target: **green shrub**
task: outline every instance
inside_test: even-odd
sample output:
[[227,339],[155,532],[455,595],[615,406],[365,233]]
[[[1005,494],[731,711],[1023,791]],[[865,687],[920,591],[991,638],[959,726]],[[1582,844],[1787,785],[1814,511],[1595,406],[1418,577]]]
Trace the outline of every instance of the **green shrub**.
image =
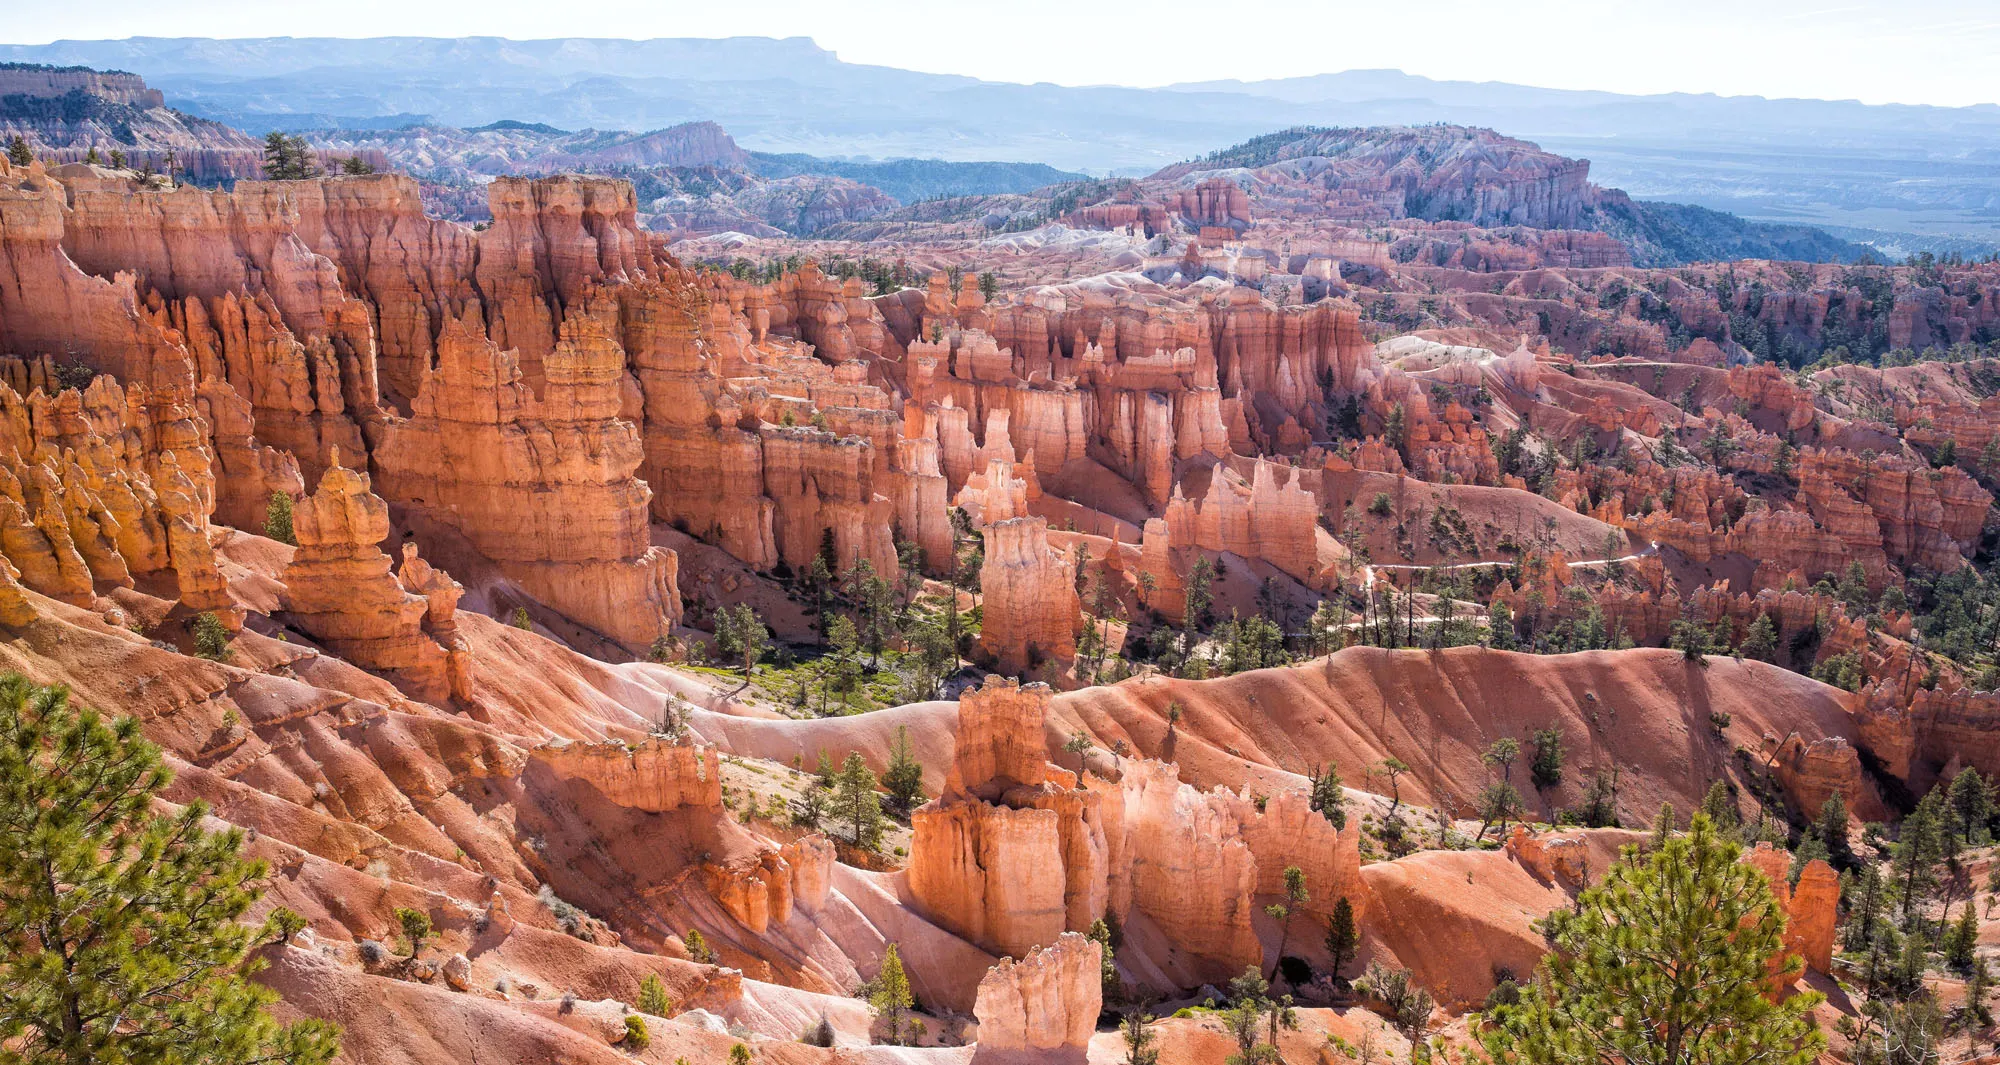
[[231,657],[230,634],[217,615],[211,611],[205,611],[198,614],[192,619],[191,625],[196,657],[219,662],[227,661]]
[[622,1043],[625,1048],[634,1053],[642,1052],[650,1046],[650,1034],[644,1018],[635,1014],[625,1015],[624,1022],[625,1032]]

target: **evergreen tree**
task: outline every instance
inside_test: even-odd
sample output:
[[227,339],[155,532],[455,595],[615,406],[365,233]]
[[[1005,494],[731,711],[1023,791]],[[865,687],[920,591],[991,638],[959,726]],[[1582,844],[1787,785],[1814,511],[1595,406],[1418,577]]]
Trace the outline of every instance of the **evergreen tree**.
[[901,960],[897,944],[891,942],[886,949],[881,966],[873,982],[869,1000],[870,1005],[886,1022],[888,1043],[900,1046],[911,1033],[912,1025],[905,1022],[904,1014],[914,1005],[914,998]]
[[1499,650],[1516,650],[1519,646],[1519,640],[1515,629],[1513,614],[1510,608],[1504,603],[1492,603],[1488,609],[1488,647]]
[[1767,662],[1774,662],[1776,653],[1778,632],[1775,624],[1769,614],[1760,614],[1747,630],[1744,638],[1737,648],[1737,653],[1742,657]]
[[7,147],[7,156],[10,164],[16,167],[26,167],[32,163],[33,157],[31,149],[23,136],[17,134],[10,141]]
[[1503,737],[1489,745],[1482,757],[1486,764],[1501,767],[1504,780],[1511,784],[1511,769],[1520,754],[1520,746],[1518,741],[1509,737]]
[[367,175],[376,173],[376,167],[372,164],[355,155],[344,159],[341,164],[341,173],[347,175]]
[[288,493],[273,491],[268,499],[263,534],[269,538],[288,545],[297,546],[294,524],[294,502]]
[[1904,936],[1902,953],[1889,978],[1888,985],[1897,998],[1908,999],[1917,995],[1923,988],[1924,976],[1928,969],[1928,938],[1920,931]]
[[706,943],[705,938],[698,929],[690,928],[683,937],[683,945],[690,961],[705,964],[714,964],[718,961],[716,953]]
[[1375,770],[1387,778],[1392,794],[1392,806],[1388,816],[1394,817],[1400,807],[1400,796],[1399,777],[1409,771],[1409,766],[1397,757],[1389,756],[1376,763]]
[[1991,788],[1975,768],[1967,766],[1954,776],[1949,786],[1948,799],[1952,821],[1952,830],[1960,841],[1968,845],[1981,845],[1990,838],[1987,827],[1994,814],[1995,804]]
[[394,910],[393,914],[408,945],[408,956],[414,960],[420,953],[423,946],[433,935],[432,921],[427,913],[413,908],[399,907]]
[[1150,1012],[1142,1009],[1130,1012],[1121,1020],[1120,1029],[1127,1051],[1126,1065],[1159,1065],[1160,1051],[1156,1045],[1157,1037],[1150,1027],[1154,1019]]
[[1354,957],[1359,945],[1359,933],[1351,904],[1345,895],[1336,901],[1324,943],[1331,960],[1330,972],[1336,981],[1341,980],[1341,969]]
[[641,983],[638,997],[637,1006],[640,1011],[653,1016],[666,1017],[671,1015],[674,1005],[660,977],[655,973],[648,973]]
[[1933,788],[1904,821],[1892,853],[1891,868],[1901,900],[1903,924],[1906,931],[1915,927],[1921,913],[1921,906],[1936,886],[1938,865],[1943,859],[1946,841],[1951,834],[1944,823],[1942,789]]
[[1671,802],[1663,802],[1653,822],[1653,831],[1648,848],[1655,851],[1664,846],[1671,837],[1677,826],[1677,812]]
[[1190,568],[1185,582],[1183,631],[1180,652],[1183,665],[1193,653],[1196,635],[1210,621],[1208,616],[1212,600],[1213,571],[1211,563],[1204,557],[1198,557]]
[[1266,1013],[1275,1007],[1268,994],[1268,985],[1254,965],[1229,982],[1231,1007],[1223,1013],[1223,1024],[1237,1043],[1238,1051],[1226,1059],[1226,1065],[1273,1065],[1278,1060],[1275,1046],[1259,1043],[1259,1036]]
[[1858,882],[1850,893],[1850,906],[1845,933],[1845,945],[1849,951],[1867,950],[1875,940],[1877,926],[1881,918],[1884,905],[1884,884],[1878,867],[1872,862],[1865,865]]
[[1080,775],[1085,770],[1087,753],[1095,746],[1087,733],[1080,730],[1071,735],[1062,746],[1062,750],[1077,757],[1077,771]]
[[[1770,959],[1781,954],[1785,919],[1761,873],[1739,861],[1741,847],[1720,837],[1707,815],[1697,815],[1688,834],[1671,839],[1649,858],[1632,853],[1580,896],[1575,914],[1559,911],[1554,926],[1555,948],[1518,1004],[1496,1007],[1481,1039],[1494,1061],[1525,1065],[1594,1065],[1601,1062],[1689,1065],[1717,1062],[1811,1065],[1826,1046],[1811,1015],[1823,996],[1809,991],[1776,1004],[1766,997]],[[1797,973],[1800,964],[1795,956],[1781,973]]]
[[1482,824],[1477,838],[1483,839],[1485,832],[1497,822],[1504,838],[1507,825],[1520,812],[1522,805],[1522,795],[1510,784],[1502,780],[1489,783],[1480,794],[1478,803]]
[[1272,976],[1275,977],[1289,939],[1290,923],[1293,914],[1310,900],[1310,894],[1305,882],[1304,874],[1300,867],[1294,865],[1283,868],[1284,901],[1268,905],[1265,909],[1266,915],[1280,923],[1281,933],[1272,965]]
[[157,749],[142,738],[136,721],[125,717],[107,725],[96,713],[71,706],[66,687],[39,687],[18,674],[0,675],[0,1049],[0,1059],[32,1065],[250,1065],[269,1061],[321,1065],[338,1051],[338,1029],[317,1020],[280,1026],[265,1011],[278,995],[245,979],[255,967],[248,954],[267,934],[239,920],[260,897],[265,865],[240,858],[241,831],[210,834],[201,828],[209,810],[197,800],[171,815],[154,812],[153,803],[172,778]]
[[1087,932],[1087,938],[1098,943],[1101,949],[1100,968],[1101,1001],[1107,1004],[1117,1001],[1122,994],[1123,986],[1116,967],[1114,937],[1109,923],[1102,917],[1093,922]]
[[858,752],[850,752],[842,764],[836,783],[834,805],[839,817],[850,827],[850,841],[857,849],[872,851],[878,844],[881,830],[879,798],[875,789],[878,781]]
[[1545,791],[1559,786],[1562,781],[1566,754],[1561,731],[1554,727],[1532,731],[1530,741],[1536,749],[1530,767],[1531,777],[1536,788]]
[[1988,962],[1983,958],[1975,956],[1964,985],[1964,1006],[1961,1013],[1960,1022],[1969,1039],[1973,1031],[1992,1026],[1994,1019],[1987,1001],[1993,984],[1993,976]]
[[196,657],[219,662],[228,661],[232,656],[233,652],[230,646],[230,634],[218,616],[211,611],[203,611],[192,618],[190,624]]
[[924,799],[922,766],[913,757],[910,746],[907,726],[899,725],[892,745],[890,761],[881,780],[897,809],[906,812]]
[[288,135],[280,131],[273,130],[266,135],[262,168],[268,180],[299,180],[318,176],[319,171],[312,161],[311,150],[302,137]]
[[1385,1006],[1390,1023],[1414,1045],[1420,1045],[1429,1019],[1436,1006],[1433,998],[1415,979],[1410,970],[1389,968],[1378,962],[1371,962],[1363,979],[1356,984],[1357,989],[1381,1001]]
[[1946,934],[1943,944],[1944,961],[1947,965],[1960,973],[1969,975],[1973,967],[1979,932],[1976,903],[1969,901],[1961,907],[1959,918]]
[[[1318,812],[1336,829],[1344,829],[1347,824],[1347,815],[1344,806],[1345,797],[1343,783],[1336,767],[1330,763],[1323,768],[1316,768],[1310,779],[1309,802],[1311,809]],[[1170,719],[1177,719],[1178,711],[1177,704],[1170,711]]]
[[746,603],[738,603],[718,611],[715,623],[715,635],[718,648],[742,669],[746,685],[755,666],[769,646],[769,633],[754,609]]
[[1701,804],[1700,812],[1708,817],[1718,832],[1724,835],[1732,835],[1740,824],[1738,809],[1725,781],[1718,779],[1712,783]]
[[1819,814],[1811,828],[1811,834],[1823,844],[1830,863],[1837,869],[1852,869],[1856,863],[1848,837],[1849,819],[1844,800],[1840,792],[1834,791],[1823,804]]

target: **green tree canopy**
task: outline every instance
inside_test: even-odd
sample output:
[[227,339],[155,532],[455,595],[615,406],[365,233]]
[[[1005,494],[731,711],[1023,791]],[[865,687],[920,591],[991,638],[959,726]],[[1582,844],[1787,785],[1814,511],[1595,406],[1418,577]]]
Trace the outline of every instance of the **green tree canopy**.
[[[1555,948],[1517,1004],[1495,1008],[1482,1041],[1495,1062],[1532,1065],[1811,1065],[1826,1045],[1810,1014],[1823,997],[1810,991],[1771,1003],[1768,962],[1781,951],[1785,919],[1761,873],[1738,860],[1742,847],[1720,837],[1708,816],[1697,814],[1690,829],[1644,857],[1630,849],[1600,885],[1582,893],[1576,913],[1559,911],[1554,923]],[[1797,973],[1800,962],[1794,955],[1783,973]]]
[[198,801],[171,815],[154,812],[153,803],[172,775],[130,717],[107,723],[93,711],[72,707],[66,687],[40,687],[12,673],[0,677],[0,1048],[0,1060],[36,1065],[258,1065],[265,1062],[321,1065],[338,1051],[338,1029],[317,1020],[281,1026],[265,1012],[277,994],[244,978],[256,967],[249,953],[264,937],[259,928],[240,920],[262,894],[263,863],[240,858],[241,831],[205,832],[206,807]]

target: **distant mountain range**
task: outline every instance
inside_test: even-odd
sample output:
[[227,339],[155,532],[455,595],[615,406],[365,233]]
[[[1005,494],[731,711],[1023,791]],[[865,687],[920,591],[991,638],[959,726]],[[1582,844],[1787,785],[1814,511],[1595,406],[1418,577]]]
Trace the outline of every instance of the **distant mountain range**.
[[508,40],[484,38],[264,39],[139,38],[0,47],[0,59],[134,70],[189,112],[246,129],[392,128],[423,119],[461,128],[512,120],[572,129],[651,130],[697,120],[717,121],[753,152],[839,157],[1033,161],[1068,170],[1139,174],[1286,126],[1450,123],[1489,127],[1592,162],[1594,179],[1643,199],[1674,200],[1773,221],[1839,226],[1842,237],[1875,242],[1891,255],[1918,248],[1976,250],[2000,241],[2000,106],[1945,108],[1686,94],[1638,96],[1426,79],[1386,69],[1256,82],[1191,82],[1158,89],[1011,84],[848,63],[804,38]]

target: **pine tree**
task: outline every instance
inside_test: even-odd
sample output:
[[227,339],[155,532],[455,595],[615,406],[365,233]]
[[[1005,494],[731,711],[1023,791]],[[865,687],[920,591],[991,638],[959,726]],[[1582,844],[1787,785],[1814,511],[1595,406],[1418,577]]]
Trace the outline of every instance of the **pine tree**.
[[[1323,769],[1316,767],[1310,779],[1309,803],[1311,809],[1318,812],[1336,829],[1344,829],[1347,824],[1347,815],[1344,806],[1345,797],[1342,780],[1336,767],[1329,762]],[[1170,707],[1170,730],[1173,722],[1178,720],[1178,703]]]
[[1562,781],[1566,754],[1561,730],[1554,727],[1532,731],[1529,741],[1536,747],[1530,768],[1532,781],[1537,789],[1545,791],[1559,786]]
[[1336,901],[1324,943],[1331,960],[1330,973],[1336,981],[1341,980],[1341,970],[1354,956],[1359,946],[1359,933],[1351,904],[1345,895]]
[[1969,901],[1961,907],[1960,916],[1944,938],[1943,951],[1945,963],[1958,972],[1969,975],[1973,967],[1979,932],[1976,903]]
[[274,130],[266,134],[262,168],[268,180],[299,180],[318,176],[319,170],[312,160],[310,148],[302,137],[288,135]]
[[670,1016],[674,1006],[662,980],[656,973],[648,973],[641,983],[637,1003],[639,1011],[653,1016],[666,1017]]
[[1881,918],[1884,905],[1883,880],[1878,867],[1872,861],[1864,867],[1858,883],[1851,893],[1850,911],[1848,916],[1845,941],[1848,951],[1867,950],[1875,941],[1877,925]]
[[1504,781],[1492,781],[1481,791],[1478,802],[1482,824],[1477,838],[1483,838],[1486,830],[1497,822],[1504,838],[1507,824],[1520,812],[1522,805],[1522,796],[1512,785]]
[[[1810,1065],[1827,1045],[1811,1015],[1823,996],[1809,991],[1776,1004],[1767,998],[1770,959],[1781,954],[1785,918],[1762,875],[1739,861],[1741,846],[1720,837],[1709,817],[1697,814],[1688,834],[1671,839],[1649,858],[1633,852],[1579,897],[1577,913],[1560,912],[1554,928],[1556,947],[1518,1004],[1497,1006],[1481,1039],[1493,1059],[1528,1065],[1589,1065],[1610,1060],[1660,1065],[1755,1061],[1776,1065]],[[1781,974],[1797,973],[1800,964],[1794,956]]]
[[896,943],[889,943],[886,949],[882,964],[873,983],[868,1003],[886,1022],[888,1044],[902,1046],[911,1026],[905,1023],[904,1015],[915,1003]]
[[1128,1013],[1121,1022],[1120,1029],[1127,1051],[1126,1065],[1159,1065],[1160,1051],[1156,1045],[1157,1037],[1150,1026],[1154,1019],[1150,1012],[1142,1009]]
[[1276,1057],[1275,1048],[1267,1045],[1260,1046],[1258,1040],[1261,1025],[1267,1011],[1275,1007],[1268,995],[1268,985],[1254,965],[1229,982],[1229,993],[1232,1005],[1223,1015],[1224,1025],[1237,1043],[1238,1051],[1227,1059],[1227,1065],[1270,1065]]
[[1110,924],[1105,919],[1101,918],[1093,922],[1086,934],[1089,939],[1098,943],[1101,949],[1100,970],[1101,1000],[1105,1005],[1117,1001],[1122,994],[1123,986],[1117,971],[1115,960],[1115,947]]
[[23,136],[17,134],[10,141],[7,148],[7,156],[10,164],[16,167],[25,167],[31,164],[33,160],[32,150]]
[[191,618],[190,627],[195,649],[195,656],[217,662],[228,661],[232,656],[229,631],[216,614],[211,611],[204,611]]
[[1400,789],[1399,784],[1400,776],[1409,772],[1409,766],[1397,757],[1390,756],[1384,758],[1374,766],[1375,771],[1386,777],[1392,793],[1392,805],[1389,815],[1392,819],[1400,808]]
[[210,1063],[240,1065],[270,1061],[322,1065],[338,1051],[338,1029],[316,1020],[281,1027],[265,1011],[278,995],[245,979],[256,966],[248,954],[268,933],[239,920],[261,896],[265,865],[240,858],[241,831],[210,834],[201,828],[209,810],[197,800],[171,815],[154,812],[153,803],[172,776],[131,718],[107,724],[97,714],[71,706],[66,687],[39,687],[18,674],[0,675],[0,1048],[0,1060],[49,1065]]
[[268,499],[264,527],[264,536],[291,546],[297,546],[294,524],[294,502],[288,493],[273,491]]
[[769,645],[769,633],[754,609],[746,603],[738,603],[723,609],[716,614],[715,635],[718,648],[742,669],[746,685],[756,665]]
[[1725,781],[1718,779],[1712,783],[1705,795],[1699,811],[1708,817],[1718,832],[1724,835],[1732,835],[1739,826],[1740,818],[1736,804]]
[[433,924],[427,913],[413,908],[398,907],[394,911],[394,915],[408,945],[408,955],[412,960],[419,955],[424,944],[433,934]]
[[1284,902],[1268,905],[1265,909],[1266,915],[1280,923],[1281,933],[1272,965],[1272,977],[1275,978],[1289,938],[1291,916],[1310,901],[1310,894],[1305,882],[1304,874],[1300,867],[1294,865],[1283,868]]
[[1519,642],[1512,611],[1506,604],[1495,602],[1488,607],[1488,634],[1487,645],[1491,648],[1499,650],[1514,650],[1518,648]]
[[1737,648],[1737,654],[1742,657],[1767,662],[1775,661],[1778,632],[1775,624],[1769,614],[1760,614],[1747,630],[1744,638]]
[[1937,884],[1937,865],[1942,859],[1949,831],[1944,824],[1942,789],[1933,788],[1904,821],[1892,853],[1891,868],[1901,899],[1903,923],[1906,930],[1913,928],[1920,916],[1922,905]]
[[1968,845],[1981,845],[1990,837],[1986,826],[1996,812],[1992,789],[1975,768],[1969,766],[1960,770],[1949,785],[1948,796],[1953,832],[1960,841]]
[[836,783],[834,805],[839,817],[849,825],[851,844],[860,850],[873,851],[879,843],[881,817],[876,778],[858,752],[850,752],[842,764]]
[[1975,956],[1964,985],[1964,1005],[1961,1016],[1961,1022],[1969,1038],[1974,1030],[1991,1026],[1995,1022],[1987,1002],[1993,982],[1993,977],[1988,962],[1983,958]]
[[1671,802],[1663,802],[1655,817],[1649,846],[1649,850],[1657,850],[1664,846],[1671,837],[1677,826],[1677,812]]
[[915,759],[911,751],[907,726],[899,726],[892,747],[890,760],[881,781],[897,808],[905,813],[924,799],[922,766]]
[[683,937],[683,946],[690,960],[698,963],[713,964],[717,962],[717,956],[713,950],[707,946],[705,938],[698,929],[690,928]]
[[1820,812],[1811,829],[1811,834],[1819,839],[1824,846],[1830,862],[1837,869],[1852,869],[1856,862],[1848,839],[1849,819],[1843,796],[1835,790],[1823,804]]

